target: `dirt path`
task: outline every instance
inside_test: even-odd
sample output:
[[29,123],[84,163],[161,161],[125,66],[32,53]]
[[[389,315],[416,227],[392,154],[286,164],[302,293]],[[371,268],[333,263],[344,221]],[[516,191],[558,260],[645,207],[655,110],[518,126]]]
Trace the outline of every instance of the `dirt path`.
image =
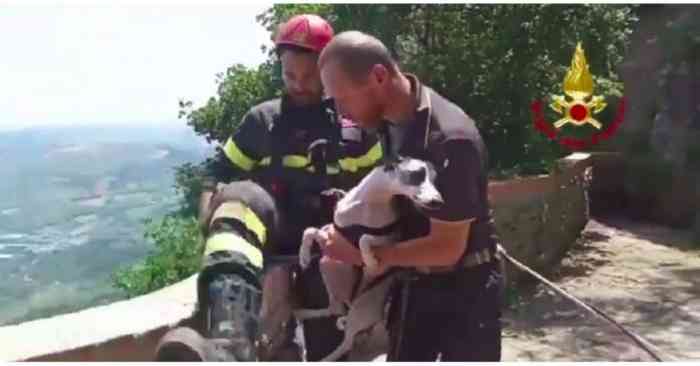
[[[593,219],[589,222],[582,236],[555,274],[548,277],[567,291],[600,309],[627,328],[637,333],[669,355],[681,361],[700,359],[700,243],[693,245],[692,233],[614,217]],[[539,285],[517,294],[518,302],[504,316],[503,361],[653,361],[649,356],[618,330],[602,320],[591,315],[543,285]]]

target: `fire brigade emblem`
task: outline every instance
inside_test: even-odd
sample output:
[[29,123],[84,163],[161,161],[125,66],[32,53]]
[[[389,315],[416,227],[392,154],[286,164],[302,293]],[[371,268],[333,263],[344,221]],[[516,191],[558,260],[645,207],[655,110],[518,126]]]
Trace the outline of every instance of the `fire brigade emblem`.
[[[534,122],[534,127],[549,138],[575,150],[579,150],[608,138],[614,134],[624,119],[624,97],[620,100],[614,121],[604,129],[602,123],[594,116],[604,110],[607,105],[603,96],[594,94],[594,85],[593,76],[590,71],[581,42],[578,42],[569,67],[563,81],[563,87],[564,95],[553,95],[549,107],[561,117],[552,124],[548,123],[544,117],[543,102],[535,101],[531,106]],[[570,137],[558,137],[560,130],[566,125],[572,125],[578,127],[589,125],[601,132],[594,133],[589,139],[581,139]]]
[[601,129],[602,124],[593,118],[593,114],[597,114],[605,108],[606,104],[602,96],[593,96],[593,90],[594,86],[592,77],[580,42],[579,41],[573,57],[571,66],[564,79],[563,85],[566,96],[558,95],[553,96],[553,102],[549,106],[555,111],[565,116],[554,123],[554,128],[560,128],[565,124],[569,123],[579,126],[586,124],[590,124],[597,129]]

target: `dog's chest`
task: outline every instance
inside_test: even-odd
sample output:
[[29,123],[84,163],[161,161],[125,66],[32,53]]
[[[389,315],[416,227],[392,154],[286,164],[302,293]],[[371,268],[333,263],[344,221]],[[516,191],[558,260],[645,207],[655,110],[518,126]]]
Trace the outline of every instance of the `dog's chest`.
[[[375,236],[393,236],[397,233],[398,227],[398,216],[392,208],[388,205],[380,205],[358,204],[351,206],[344,211],[336,212],[334,223],[335,228],[347,239],[354,245],[359,247],[359,241],[362,236],[367,234]],[[344,208],[338,207],[342,210]]]

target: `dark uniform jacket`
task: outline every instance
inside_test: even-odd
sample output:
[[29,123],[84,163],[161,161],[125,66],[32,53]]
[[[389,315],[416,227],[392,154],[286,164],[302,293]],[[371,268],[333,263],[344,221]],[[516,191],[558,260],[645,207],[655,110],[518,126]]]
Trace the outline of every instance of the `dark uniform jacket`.
[[297,107],[290,104],[285,96],[262,103],[252,108],[243,118],[242,122],[218,152],[214,162],[208,165],[204,183],[204,189],[211,189],[218,182],[226,182],[242,179],[251,179],[259,183],[273,195],[281,212],[283,235],[287,238],[281,251],[296,254],[303,230],[307,227],[325,224],[321,217],[320,192],[331,187],[346,190],[352,188],[382,157],[381,146],[374,136],[364,131],[347,119],[338,118],[332,100],[326,99],[318,106]]
[[417,107],[414,120],[403,123],[388,123],[383,135],[385,154],[391,153],[425,160],[433,164],[437,172],[436,181],[437,187],[445,202],[439,209],[431,210],[414,207],[406,202],[402,202],[407,222],[403,224],[405,239],[424,236],[429,233],[429,218],[447,221],[472,220],[470,232],[465,255],[484,249],[494,249],[497,242],[488,200],[487,150],[473,120],[456,105],[421,83],[414,75],[406,74],[417,97]]

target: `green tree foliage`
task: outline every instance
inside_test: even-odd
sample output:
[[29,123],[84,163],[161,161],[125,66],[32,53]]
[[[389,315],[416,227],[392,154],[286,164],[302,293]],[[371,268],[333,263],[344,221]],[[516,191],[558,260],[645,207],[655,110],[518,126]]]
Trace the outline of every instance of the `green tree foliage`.
[[196,133],[205,137],[208,142],[216,141],[223,142],[230,135],[249,108],[258,103],[278,95],[279,90],[273,82],[273,63],[269,61],[255,68],[248,68],[240,64],[236,64],[227,69],[225,73],[216,74],[217,88],[217,95],[209,99],[205,106],[192,110],[192,101],[180,101],[179,117],[186,117],[188,125],[192,127]]
[[199,199],[202,189],[202,182],[201,178],[204,173],[203,169],[205,164],[211,160],[208,160],[203,163],[198,164],[186,163],[180,166],[175,167],[175,180],[174,187],[177,194],[181,197],[179,214],[182,216],[198,216]]
[[[537,173],[537,168],[567,152],[534,130],[532,125],[529,106],[532,101],[540,99],[549,104],[551,94],[562,94],[562,82],[577,42],[582,41],[591,71],[596,78],[596,94],[619,96],[623,89],[614,69],[622,60],[634,17],[627,6],[595,5],[582,5],[568,6],[545,4],[519,5],[418,5],[411,15],[412,30],[400,32],[400,55],[405,68],[414,72],[440,92],[459,105],[475,119],[487,143],[492,159],[492,168],[499,169],[519,167],[525,173]],[[559,116],[548,110],[547,119],[552,122]],[[606,112],[615,110],[613,103]]]
[[[296,14],[308,12],[323,16],[331,21],[337,32],[356,29],[375,35],[391,49],[405,70],[416,74],[425,82],[466,110],[476,120],[489,147],[492,168],[499,170],[516,168],[524,173],[539,173],[550,161],[568,152],[537,132],[532,126],[529,106],[532,101],[542,98],[548,104],[550,94],[562,94],[562,82],[577,42],[582,41],[597,86],[595,93],[615,98],[622,95],[622,86],[615,68],[622,60],[635,19],[632,6],[530,4],[526,5],[428,4],[409,5],[341,4],[283,4],[273,6],[256,19],[272,33],[281,22]],[[217,98],[212,98],[208,104],[188,113],[188,123],[200,134],[219,141],[234,129],[245,111],[256,102],[274,95],[279,89],[279,64],[271,51],[268,62],[255,71],[233,66],[222,79]],[[614,98],[600,119],[611,121],[616,104]],[[553,120],[558,117],[550,110],[547,117]],[[581,129],[572,132],[592,132]]]
[[132,297],[145,294],[182,280],[199,270],[201,261],[202,245],[197,220],[193,217],[172,214],[157,222],[146,220],[146,230],[144,236],[146,240],[153,243],[154,248],[143,262],[130,267],[120,269],[112,275],[112,282],[116,287],[123,290],[128,297]]

